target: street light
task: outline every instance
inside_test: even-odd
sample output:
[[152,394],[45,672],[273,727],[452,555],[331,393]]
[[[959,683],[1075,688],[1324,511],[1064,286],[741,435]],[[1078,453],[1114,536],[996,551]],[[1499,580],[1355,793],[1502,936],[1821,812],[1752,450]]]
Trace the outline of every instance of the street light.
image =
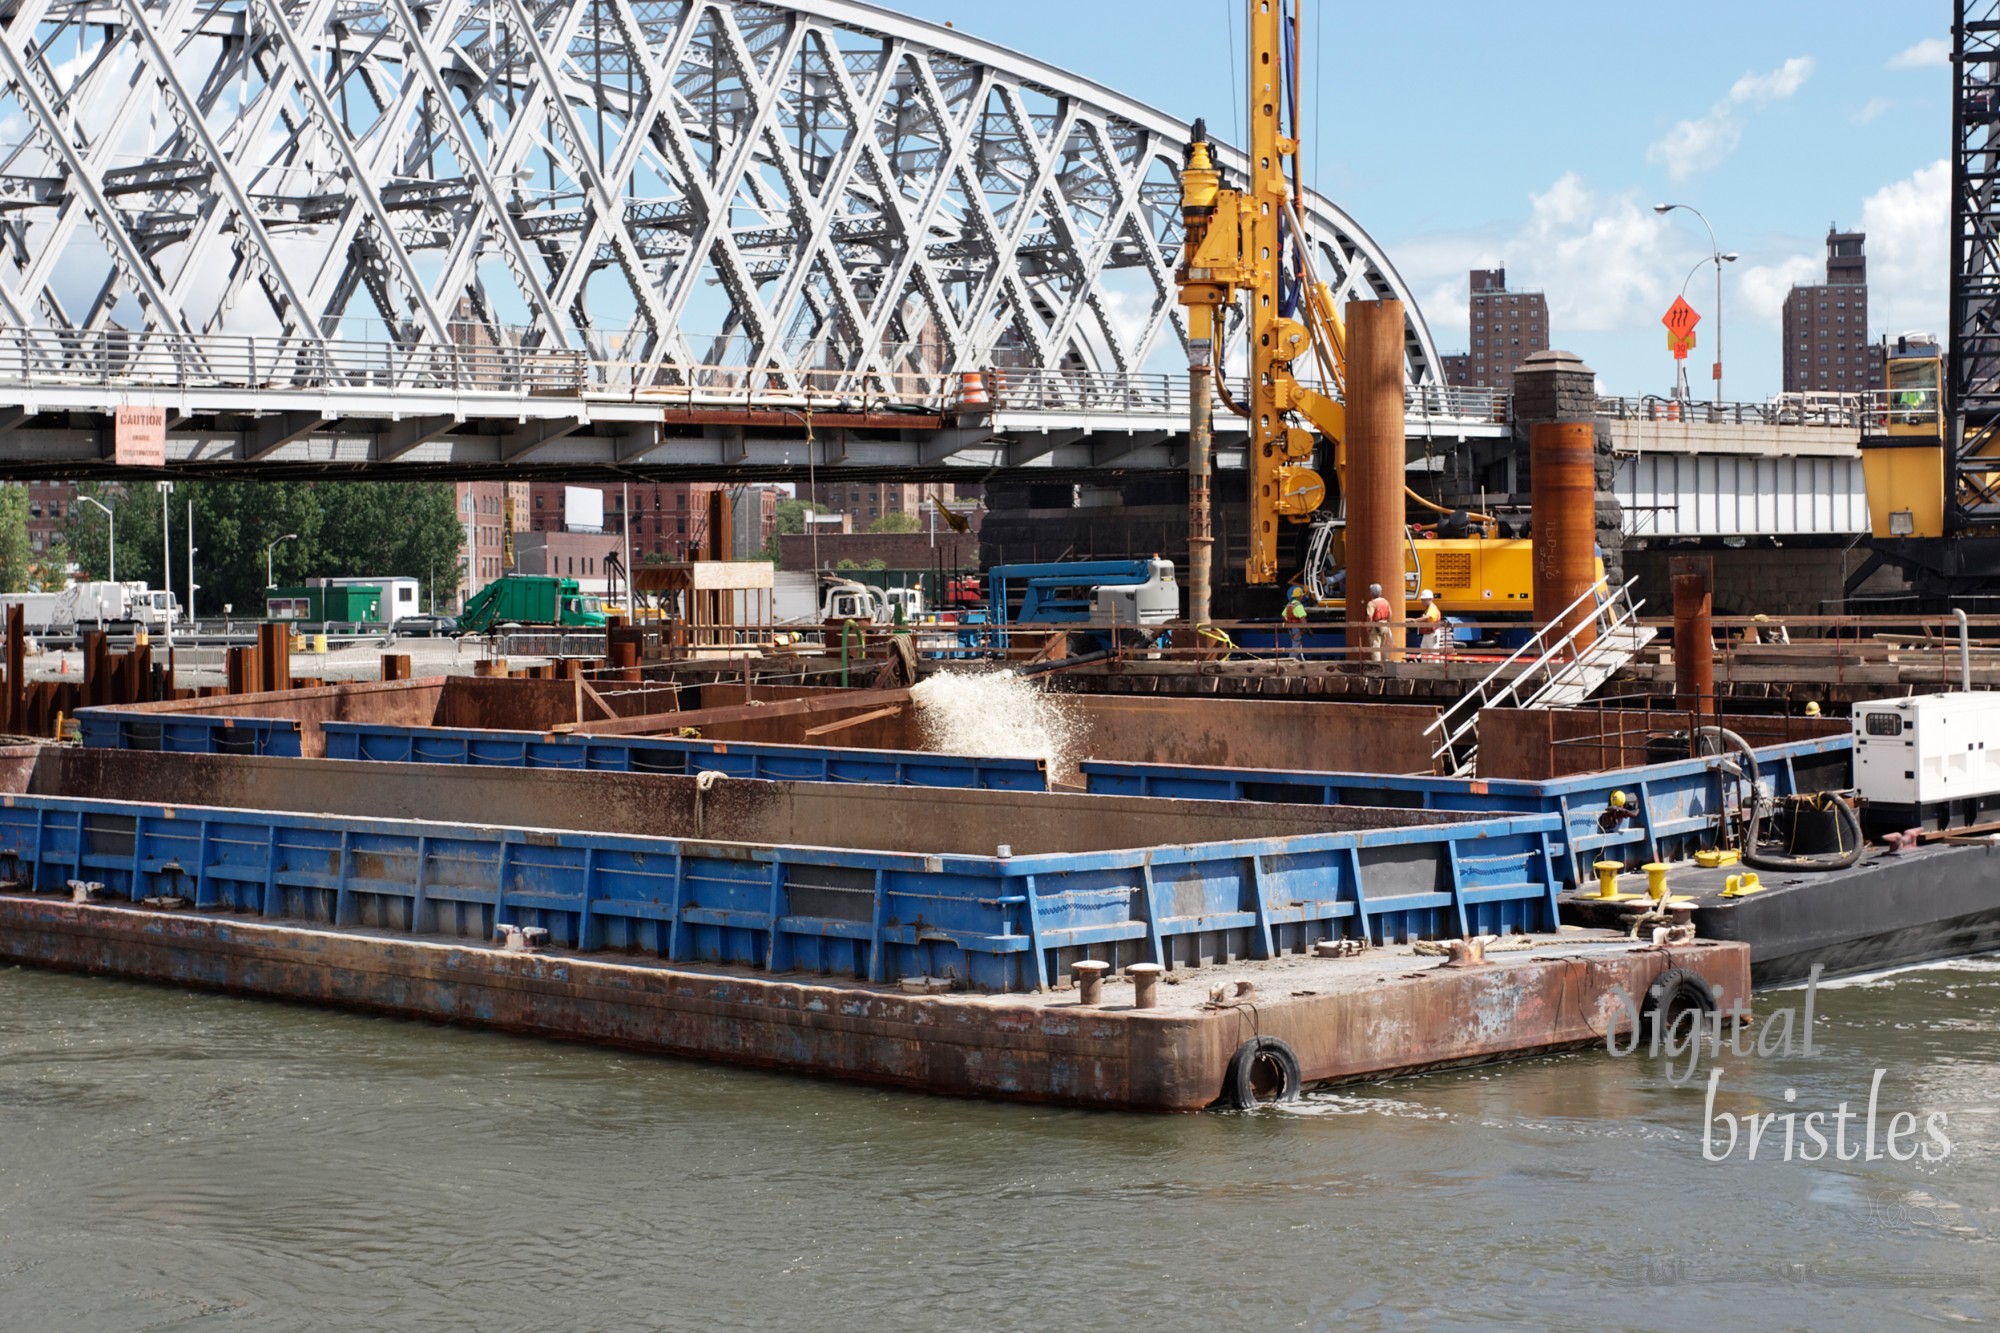
[[[1733,262],[1739,258],[1738,254],[1731,252],[1715,256],[1704,257],[1695,264],[1684,278],[1681,295],[1684,300],[1688,284],[1699,269],[1712,263],[1716,264],[1719,272],[1721,262]],[[1678,360],[1677,364],[1677,397],[1684,403],[1690,401],[1686,383],[1685,360]],[[1717,325],[1717,362],[1720,363],[1720,320],[1718,314]],[[1720,402],[1720,388],[1718,376],[1717,401]]]
[[1714,262],[1716,266],[1715,353],[1714,373],[1715,401],[1718,407],[1722,402],[1722,263],[1735,261],[1740,256],[1733,252],[1726,254],[1720,251],[1713,229],[1704,215],[1692,205],[1667,203],[1654,205],[1654,212],[1664,215],[1677,209],[1689,211],[1701,220],[1711,239],[1711,258],[1702,262]]
[[275,583],[273,573],[273,554],[276,546],[286,541],[298,539],[298,534],[284,534],[267,545],[267,588],[275,588]]
[[113,510],[91,496],[78,494],[78,499],[99,509],[107,515],[108,534],[107,541],[108,565],[107,578],[109,582],[116,583],[115,570],[115,514]]

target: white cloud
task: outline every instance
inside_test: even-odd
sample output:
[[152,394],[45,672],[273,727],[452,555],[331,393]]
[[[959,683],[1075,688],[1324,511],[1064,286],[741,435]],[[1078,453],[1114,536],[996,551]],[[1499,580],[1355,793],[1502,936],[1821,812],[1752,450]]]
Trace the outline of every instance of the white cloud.
[[1949,41],[1943,38],[1928,38],[1918,42],[1889,59],[1888,68],[1921,68],[1948,65],[1951,57],[1951,47]]
[[1551,330],[1590,332],[1618,328],[1644,316],[1662,289],[1659,272],[1670,243],[1665,220],[1631,194],[1611,198],[1593,192],[1573,172],[1564,175],[1544,194],[1532,195],[1529,222],[1510,248],[1528,258],[1532,276],[1549,290]]
[[1786,99],[1795,94],[1811,74],[1815,63],[1812,57],[1794,57],[1786,61],[1783,65],[1767,74],[1746,73],[1732,85],[1728,100],[1739,103],[1765,103]]
[[1865,125],[1870,123],[1886,111],[1892,104],[1888,99],[1876,96],[1854,113],[1853,119],[1856,124]]
[[1631,327],[1660,315],[1686,268],[1667,223],[1632,193],[1613,196],[1594,191],[1573,171],[1556,180],[1546,191],[1530,195],[1530,216],[1511,233],[1437,233],[1397,243],[1392,255],[1397,268],[1416,297],[1441,350],[1459,350],[1468,334],[1467,270],[1506,266],[1510,290],[1543,289],[1550,304],[1551,336],[1557,346],[1575,345],[1579,335]]
[[1738,317],[1753,325],[1775,329],[1780,325],[1784,299],[1794,285],[1815,283],[1823,280],[1824,266],[1823,255],[1798,254],[1767,263],[1752,265],[1731,274],[1729,311],[1741,314],[1732,314],[1732,325]]
[[1732,152],[1740,140],[1741,129],[1729,104],[1719,102],[1707,117],[1679,122],[1662,137],[1648,148],[1647,161],[1666,165],[1671,180],[1681,181],[1701,169],[1718,164]]
[[1727,96],[1716,102],[1705,116],[1680,121],[1647,149],[1647,160],[1665,166],[1672,180],[1680,181],[1702,169],[1716,165],[1730,154],[1741,140],[1742,128],[1738,108],[1784,100],[1796,94],[1813,72],[1815,62],[1811,56],[1790,58],[1769,73],[1746,73],[1733,84]]
[[1875,336],[1920,331],[1945,335],[1948,312],[1948,207],[1950,188],[1950,164],[1942,158],[1903,179],[1882,187],[1864,201],[1862,213],[1872,302],[1871,323]]

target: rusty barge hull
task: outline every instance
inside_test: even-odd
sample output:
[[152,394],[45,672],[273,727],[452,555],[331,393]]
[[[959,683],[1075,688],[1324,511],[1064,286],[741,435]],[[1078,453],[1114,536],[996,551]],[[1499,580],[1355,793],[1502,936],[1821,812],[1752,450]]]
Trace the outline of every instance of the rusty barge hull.
[[[1196,1112],[1225,1099],[1234,1061],[1247,1042],[1276,1039],[1295,1052],[1303,1082],[1318,1085],[1356,1082],[1592,1045],[1630,1016],[1621,995],[1640,996],[1661,973],[1676,967],[1702,975],[1726,1007],[1749,988],[1747,947],[1717,942],[1656,950],[1602,940],[1559,940],[1473,968],[1453,968],[1395,949],[1343,959],[1250,963],[1192,974],[1162,1008],[1137,1010],[1128,988],[1111,986],[1105,1005],[1080,1005],[1071,991],[1018,996],[908,995],[886,988],[562,953],[519,953],[447,939],[415,939],[221,915],[74,902],[0,891],[0,957],[12,963],[377,1013],[936,1093],[1133,1111]],[[1209,980],[1250,978],[1261,988],[1253,1003],[1207,1004]]]

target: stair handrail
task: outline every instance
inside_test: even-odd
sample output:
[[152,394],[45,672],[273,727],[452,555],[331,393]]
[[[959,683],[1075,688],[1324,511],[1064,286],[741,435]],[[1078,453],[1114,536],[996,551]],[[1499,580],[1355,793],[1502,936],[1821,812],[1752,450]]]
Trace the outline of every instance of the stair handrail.
[[[1463,708],[1467,701],[1478,698],[1483,700],[1489,687],[1504,673],[1532,649],[1537,648],[1552,630],[1587,601],[1594,601],[1600,589],[1607,587],[1607,580],[1599,577],[1586,591],[1552,618],[1497,665],[1456,703],[1444,711],[1423,734],[1427,735],[1447,725],[1453,714]],[[1547,653],[1537,652],[1536,661]],[[1625,585],[1628,589],[1635,579]]]
[[[1611,624],[1600,631],[1597,640],[1581,654],[1574,654],[1562,664],[1566,670],[1586,660],[1606,638],[1632,622],[1644,601],[1632,602],[1629,591],[1638,580],[1634,577],[1600,602],[1597,595],[1609,582],[1601,577],[1484,677],[1475,687],[1445,711],[1422,733],[1428,735],[1443,728],[1446,733],[1432,755],[1433,761],[1450,760],[1459,741],[1468,733],[1475,732],[1480,712],[1513,696],[1532,674],[1544,667],[1588,627],[1595,627],[1611,609],[1622,605],[1626,609],[1614,615]],[[1588,601],[1599,607],[1596,613],[1575,625],[1553,643],[1547,643],[1531,662],[1489,695],[1488,690],[1501,674],[1547,638],[1549,633]],[[1544,697],[1562,678],[1560,674],[1548,675],[1533,697]],[[1467,771],[1477,747],[1451,766],[1454,775]],[[1468,704],[1474,705],[1456,725],[1450,725],[1454,716],[1462,712]]]
[[[1520,703],[1519,707],[1535,707],[1537,702],[1570,682],[1571,675],[1582,675],[1586,669],[1602,658],[1620,650],[1618,636],[1634,624],[1644,603],[1643,599],[1635,601],[1629,598],[1630,582],[1604,604],[1604,612],[1596,619],[1601,620],[1606,613],[1610,616],[1609,622],[1599,624],[1597,636],[1591,644],[1560,662],[1556,670],[1547,676],[1541,686]],[[1515,679],[1524,679],[1539,665],[1548,660],[1546,656]],[[1578,625],[1564,640],[1572,639],[1584,626]],[[1559,643],[1551,650],[1551,656],[1563,646]]]

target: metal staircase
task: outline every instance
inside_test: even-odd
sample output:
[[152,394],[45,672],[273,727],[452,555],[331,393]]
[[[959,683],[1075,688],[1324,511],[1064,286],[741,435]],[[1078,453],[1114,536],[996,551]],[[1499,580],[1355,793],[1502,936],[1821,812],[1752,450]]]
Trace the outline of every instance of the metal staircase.
[[[1638,611],[1645,604],[1630,597],[1634,578],[1605,598],[1606,581],[1600,580],[1555,617],[1440,716],[1425,733],[1441,736],[1433,755],[1433,769],[1454,776],[1471,776],[1476,766],[1478,721],[1482,710],[1489,707],[1556,708],[1580,704],[1654,639],[1656,630],[1638,623]],[[1595,603],[1594,614],[1557,638],[1553,633],[1573,612]],[[1595,628],[1595,640],[1579,650],[1574,645],[1585,630]]]

